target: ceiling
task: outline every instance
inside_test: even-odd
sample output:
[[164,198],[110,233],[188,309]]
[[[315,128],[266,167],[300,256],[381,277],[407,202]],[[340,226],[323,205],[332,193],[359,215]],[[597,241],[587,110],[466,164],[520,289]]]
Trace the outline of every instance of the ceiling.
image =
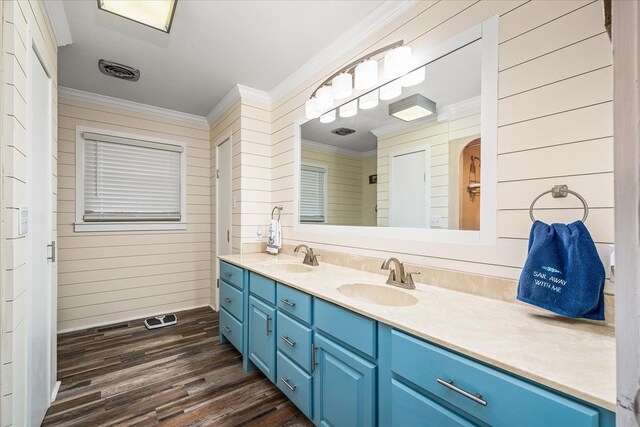
[[[481,42],[477,41],[429,63],[426,67],[426,77],[423,82],[413,87],[403,88],[402,95],[395,99],[388,101],[381,101],[377,107],[369,110],[359,110],[355,116],[347,118],[341,118],[337,113],[335,122],[326,124],[322,123],[317,119],[306,122],[302,127],[301,135],[304,140],[362,153],[377,149],[377,137],[373,134],[372,130],[394,125],[394,131],[415,126],[421,122],[432,121],[436,119],[436,115],[431,115],[424,119],[408,122],[404,122],[388,114],[390,104],[414,94],[419,93],[435,102],[438,112],[442,111],[444,107],[470,100],[479,96],[481,92]],[[353,134],[345,136],[334,135],[331,131],[340,127],[344,127],[356,130]]]
[[[73,43],[59,48],[58,71],[58,82],[61,86],[202,116],[206,116],[237,83],[266,93],[273,89],[341,35],[347,32],[382,5],[384,1],[224,1],[178,0],[170,35],[100,10],[95,0],[64,0],[64,7]],[[99,73],[97,63],[102,58],[139,68],[142,76],[138,82],[118,80]]]

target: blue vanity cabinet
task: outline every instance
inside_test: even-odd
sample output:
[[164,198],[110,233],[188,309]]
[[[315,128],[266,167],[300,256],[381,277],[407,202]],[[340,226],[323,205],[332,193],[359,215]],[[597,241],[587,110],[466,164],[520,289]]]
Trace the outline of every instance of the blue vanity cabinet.
[[245,315],[246,297],[244,292],[246,277],[246,271],[238,267],[220,260],[220,316],[219,320],[220,336],[220,342],[230,342],[240,353],[245,354],[246,344],[246,330]]
[[377,325],[376,321],[315,297],[314,302],[315,351],[314,364],[314,424],[324,426],[348,427],[355,426],[376,426],[377,396],[377,368],[376,363],[377,345]]
[[410,419],[413,426],[466,426],[477,425],[533,427],[543,426],[602,427],[613,425],[611,417],[603,410],[569,398],[540,386],[508,374],[387,326],[380,326],[380,386],[380,426],[405,426]]
[[329,338],[317,332],[315,339],[317,365],[314,372],[314,424],[322,426],[351,427],[376,426],[376,365],[337,344]]
[[249,298],[249,329],[248,352],[249,358],[272,382],[276,382],[276,340],[275,327],[276,309],[272,306],[265,303],[252,295]]

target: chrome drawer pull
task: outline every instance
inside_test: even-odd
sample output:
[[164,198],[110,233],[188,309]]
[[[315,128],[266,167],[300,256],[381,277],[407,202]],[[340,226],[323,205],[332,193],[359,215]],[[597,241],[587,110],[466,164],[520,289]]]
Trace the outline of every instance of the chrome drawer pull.
[[266,335],[268,336],[270,332],[269,325],[271,318],[268,314],[266,317]]
[[296,303],[294,302],[292,302],[287,299],[281,299],[281,301],[282,303],[291,307],[295,307]]
[[224,297],[224,301],[228,304],[230,304],[232,301],[232,299],[228,297]]
[[227,333],[231,333],[232,332],[231,328],[230,328],[226,326],[225,325],[224,329]]
[[318,347],[313,344],[312,345],[312,366],[311,368],[313,372],[318,364],[317,359],[317,351]]
[[281,336],[281,339],[286,342],[289,346],[294,347],[296,343],[289,340],[289,338],[290,337],[282,335],[284,336]]
[[288,379],[282,378],[281,376],[281,380],[291,391],[295,391],[296,387],[296,385],[293,385],[288,382]]
[[487,402],[482,399],[482,395],[478,393],[474,395],[454,385],[454,381],[450,379],[446,381],[440,378],[437,378],[437,383],[438,383],[462,395],[483,406],[487,406]]

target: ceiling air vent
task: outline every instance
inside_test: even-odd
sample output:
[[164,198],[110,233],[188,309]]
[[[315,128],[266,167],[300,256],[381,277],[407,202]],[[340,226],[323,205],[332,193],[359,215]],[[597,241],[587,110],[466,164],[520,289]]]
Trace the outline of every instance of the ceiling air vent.
[[132,81],[138,81],[140,76],[140,71],[132,67],[125,65],[102,59],[99,59],[99,68],[102,73],[106,75],[125,80]]
[[331,131],[331,133],[341,136],[346,136],[355,133],[356,131],[352,129],[348,128],[340,127],[342,128],[338,128]]

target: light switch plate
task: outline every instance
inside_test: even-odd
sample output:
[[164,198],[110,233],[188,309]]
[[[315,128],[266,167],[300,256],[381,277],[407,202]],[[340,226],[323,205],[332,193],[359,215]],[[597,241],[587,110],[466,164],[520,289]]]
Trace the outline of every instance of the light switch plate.
[[20,207],[19,210],[18,234],[20,236],[26,235],[28,232],[28,208],[26,207]]

